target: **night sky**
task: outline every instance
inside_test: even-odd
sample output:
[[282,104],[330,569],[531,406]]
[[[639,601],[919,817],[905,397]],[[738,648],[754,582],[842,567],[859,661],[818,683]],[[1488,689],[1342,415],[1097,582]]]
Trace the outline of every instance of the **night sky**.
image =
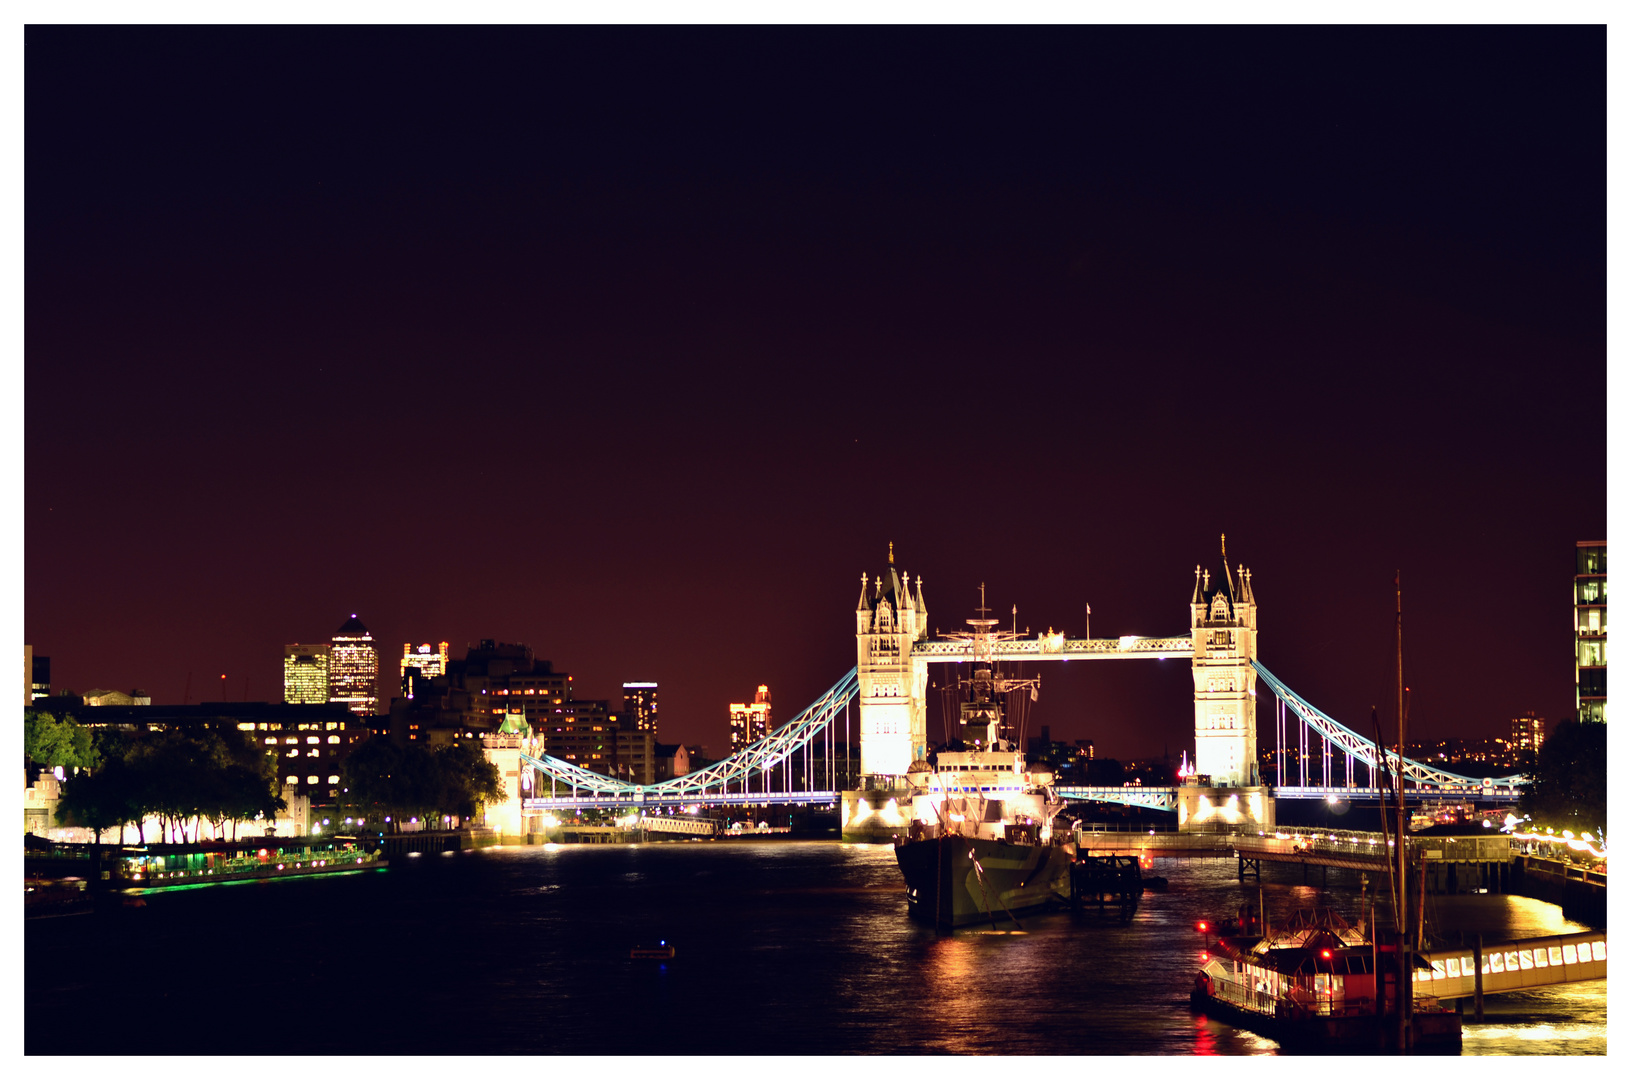
[[[149,690],[157,703],[220,698],[280,699],[282,645],[325,640],[354,611],[377,636],[388,695],[403,642],[525,641],[615,708],[623,680],[659,680],[663,738],[726,747],[727,706],[767,682],[784,721],[854,664],[853,608],[893,541],[900,569],[923,575],[931,625],[951,629],[973,614],[981,581],[1005,621],[1080,634],[1087,602],[1095,636],[1185,634],[1195,565],[1217,568],[1219,533],[1254,574],[1263,663],[1315,704],[1361,731],[1393,695],[1393,575],[1402,570],[1413,736],[1499,735],[1522,709],[1554,720],[1573,711],[1571,592],[1575,542],[1606,536],[1606,32],[1602,27],[1395,29],[103,29],[34,27],[25,31],[25,640],[51,658],[56,687]],[[1032,722],[1125,759],[1193,748],[1186,663],[1048,664]]]

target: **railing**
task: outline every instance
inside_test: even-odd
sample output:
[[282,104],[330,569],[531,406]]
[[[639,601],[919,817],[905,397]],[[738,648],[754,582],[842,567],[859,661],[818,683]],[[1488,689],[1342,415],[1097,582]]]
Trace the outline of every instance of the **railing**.
[[1213,977],[1213,996],[1221,1000],[1263,1015],[1273,1017],[1276,1013],[1277,998],[1272,994],[1256,990],[1231,979]]
[[1117,787],[1099,786],[1055,786],[1056,793],[1067,800],[1108,803],[1176,812],[1177,797],[1175,788],[1147,787],[1139,785]]

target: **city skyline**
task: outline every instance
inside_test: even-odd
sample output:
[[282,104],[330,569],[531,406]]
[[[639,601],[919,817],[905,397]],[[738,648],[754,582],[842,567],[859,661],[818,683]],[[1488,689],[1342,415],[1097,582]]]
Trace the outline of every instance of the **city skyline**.
[[[769,684],[788,719],[854,664],[854,589],[894,551],[923,587],[931,633],[975,616],[982,582],[1005,625],[1082,633],[1164,635],[1186,630],[1193,567],[1214,565],[1219,532],[1254,573],[1264,665],[1357,730],[1392,698],[1393,573],[1401,571],[1413,738],[1493,737],[1530,709],[1553,724],[1574,710],[1573,547],[1607,535],[1603,31],[1599,28],[920,31],[274,30],[34,27],[28,33],[24,635],[60,687],[145,687],[159,703],[226,692],[278,701],[281,651],[360,613],[377,643],[519,641],[576,678],[577,696],[613,700],[631,677],[662,685],[664,739],[725,748],[729,702]],[[1189,672],[1151,662],[1047,668],[1032,723],[1121,759],[1194,748]],[[297,361],[323,391],[290,399],[278,390]],[[283,510],[290,460],[310,455],[297,507]],[[293,55],[309,74],[295,86],[278,76]]]

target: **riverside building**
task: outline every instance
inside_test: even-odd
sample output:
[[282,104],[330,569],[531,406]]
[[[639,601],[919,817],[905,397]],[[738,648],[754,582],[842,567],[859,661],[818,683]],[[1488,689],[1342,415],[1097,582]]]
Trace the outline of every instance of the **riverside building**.
[[1583,722],[1606,722],[1607,688],[1607,596],[1606,541],[1577,542],[1574,587],[1575,662],[1577,718]]

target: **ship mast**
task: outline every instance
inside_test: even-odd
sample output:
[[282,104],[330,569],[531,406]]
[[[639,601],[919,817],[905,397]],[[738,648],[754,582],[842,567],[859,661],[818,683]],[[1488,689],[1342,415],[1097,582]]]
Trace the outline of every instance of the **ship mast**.
[[1399,969],[1397,977],[1398,1048],[1402,1051],[1409,1049],[1413,1006],[1413,963],[1410,953],[1409,930],[1409,892],[1407,874],[1407,819],[1405,805],[1405,781],[1404,756],[1406,736],[1405,691],[1403,676],[1402,630],[1402,591],[1399,573],[1396,569],[1396,699],[1398,723],[1398,767],[1396,771],[1396,873],[1398,902],[1395,907]]
[[963,703],[965,713],[974,712],[986,715],[988,728],[985,740],[989,745],[1004,738],[1005,719],[999,722],[995,698],[1028,689],[1034,695],[1040,687],[1040,677],[1024,678],[1005,677],[1000,674],[995,657],[996,647],[999,642],[1014,640],[1019,637],[1017,630],[1007,633],[997,628],[1000,620],[989,617],[990,609],[986,602],[986,586],[982,581],[980,588],[979,617],[965,620],[970,630],[945,634],[945,639],[969,641],[974,670],[972,678],[955,680],[954,685],[969,692],[969,696]]

